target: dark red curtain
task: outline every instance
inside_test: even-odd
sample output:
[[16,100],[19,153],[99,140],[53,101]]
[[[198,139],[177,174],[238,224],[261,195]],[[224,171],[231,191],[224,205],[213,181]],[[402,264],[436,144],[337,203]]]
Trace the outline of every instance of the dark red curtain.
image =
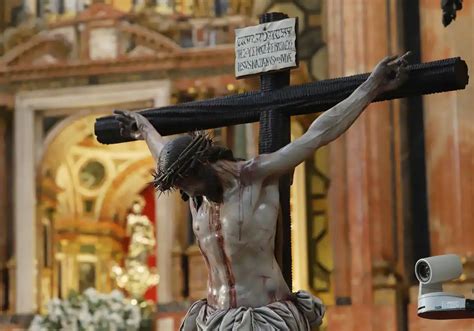
[[[155,193],[153,185],[150,185],[143,190],[140,194],[144,199],[146,204],[144,205],[143,215],[146,215],[151,221],[154,225],[156,230],[155,217],[156,213],[155,212]],[[149,288],[145,294],[145,300],[152,300],[153,302],[157,302],[157,291],[156,286]],[[151,268],[157,266],[156,259],[156,248],[155,251],[149,256],[148,261],[148,266]],[[156,245],[159,245],[158,241]]]

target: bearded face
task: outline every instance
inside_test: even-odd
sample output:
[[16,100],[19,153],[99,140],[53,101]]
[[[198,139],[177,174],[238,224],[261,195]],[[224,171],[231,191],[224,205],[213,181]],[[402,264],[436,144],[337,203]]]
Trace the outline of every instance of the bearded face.
[[204,196],[215,202],[222,202],[223,197],[223,186],[212,164],[217,161],[222,159],[231,161],[235,161],[231,151],[225,148],[212,145],[212,140],[203,135],[189,136],[180,137],[167,143],[163,148],[160,155],[154,180],[155,188],[160,191],[165,191],[176,189],[183,191],[186,195],[191,197]]
[[204,164],[198,164],[191,172],[188,176],[178,179],[175,184],[177,188],[181,190],[191,197],[205,196],[211,201],[219,203],[223,202],[223,188],[221,182],[214,169],[210,164],[202,165]]

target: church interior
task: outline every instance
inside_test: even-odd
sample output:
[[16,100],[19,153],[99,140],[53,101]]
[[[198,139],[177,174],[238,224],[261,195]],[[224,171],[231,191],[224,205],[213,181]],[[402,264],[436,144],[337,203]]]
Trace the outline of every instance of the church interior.
[[[386,55],[411,51],[410,64],[460,56],[474,70],[474,3],[465,0],[454,21],[443,27],[440,1],[349,0],[0,0],[0,330],[27,329],[33,315],[47,313],[48,302],[93,288],[104,294],[120,288],[134,298],[142,298],[150,308],[153,330],[177,330],[191,302],[206,297],[207,269],[192,232],[190,209],[178,192],[160,195],[154,189],[151,176],[157,166],[143,141],[106,145],[98,143],[94,134],[94,120],[117,109],[138,110],[259,90],[258,78],[234,78],[234,29],[258,24],[258,16],[266,12],[283,12],[298,19],[298,45],[299,67],[291,72],[291,85],[368,72]],[[474,319],[435,321],[417,317],[418,282],[414,274],[415,261],[423,257],[452,253],[460,255],[464,272],[459,279],[445,284],[445,289],[474,298],[474,83],[459,91],[374,103],[343,136],[318,151],[295,170],[291,190],[291,243],[282,246],[292,254],[292,290],[305,289],[320,298],[328,308],[319,330],[335,331],[378,330],[394,331],[449,330],[474,330]],[[259,123],[250,123],[209,130],[215,141],[232,149],[237,157],[248,159],[258,155]],[[302,136],[317,115],[302,115],[291,118],[291,138]]]

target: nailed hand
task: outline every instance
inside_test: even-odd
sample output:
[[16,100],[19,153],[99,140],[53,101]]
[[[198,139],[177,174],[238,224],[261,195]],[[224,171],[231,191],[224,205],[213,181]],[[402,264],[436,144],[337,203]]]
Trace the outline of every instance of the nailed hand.
[[119,122],[120,130],[120,134],[124,137],[130,137],[137,140],[143,139],[143,137],[140,128],[140,117],[143,116],[137,113],[125,110],[114,110],[115,117]]
[[405,82],[407,78],[407,73],[406,68],[408,63],[406,59],[411,53],[407,52],[400,56],[397,55],[393,56],[389,56],[380,61],[375,68],[369,78],[375,82],[380,93],[386,92],[397,88]]

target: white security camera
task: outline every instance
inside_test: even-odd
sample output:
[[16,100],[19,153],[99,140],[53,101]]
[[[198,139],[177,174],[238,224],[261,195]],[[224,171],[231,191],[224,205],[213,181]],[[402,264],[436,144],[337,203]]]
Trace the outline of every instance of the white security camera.
[[448,281],[459,278],[462,273],[462,265],[460,257],[454,254],[449,254],[419,259],[415,265],[415,274],[420,283],[419,287],[418,308],[418,316],[430,319],[449,319],[474,318],[474,300],[466,299],[461,295],[452,294],[443,292],[442,283]]

